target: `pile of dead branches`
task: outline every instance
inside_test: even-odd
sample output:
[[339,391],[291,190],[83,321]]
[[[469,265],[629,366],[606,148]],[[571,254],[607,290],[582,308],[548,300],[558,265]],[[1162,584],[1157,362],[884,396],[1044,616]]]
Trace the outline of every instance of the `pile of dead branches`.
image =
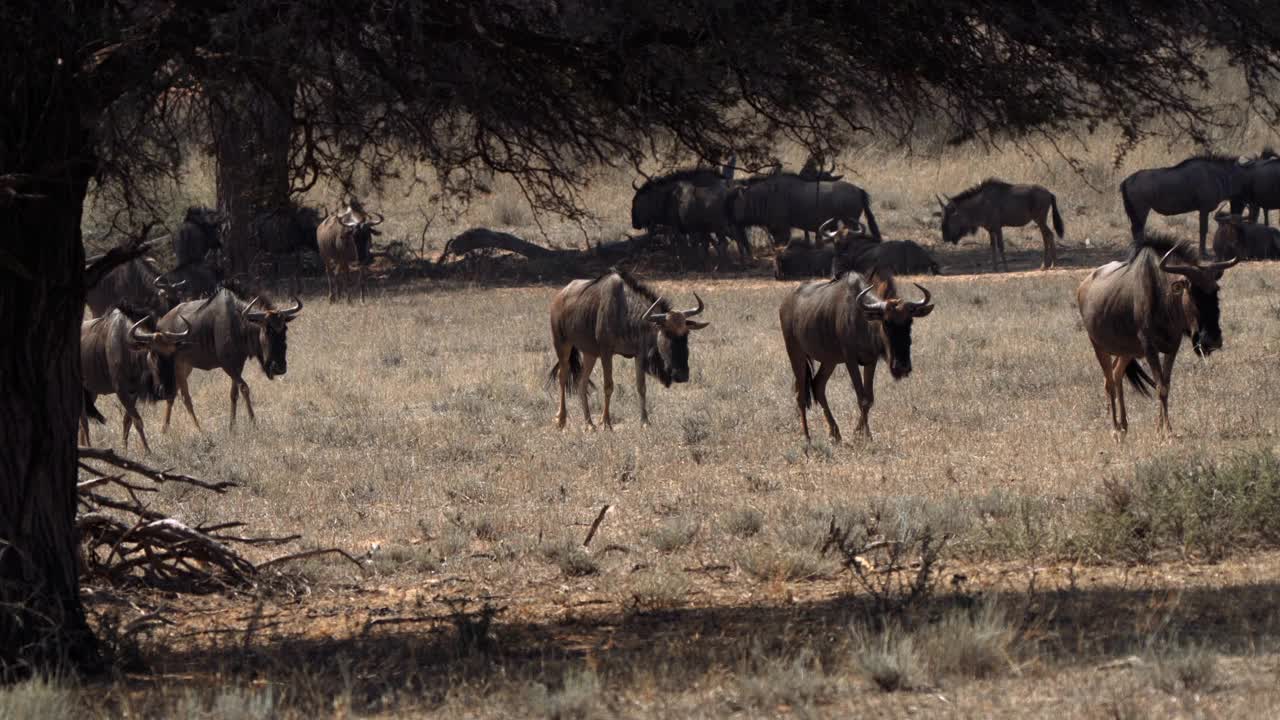
[[138,584],[178,591],[201,592],[233,587],[244,588],[256,586],[262,578],[264,569],[290,561],[325,554],[338,554],[359,565],[359,561],[340,549],[312,550],[289,554],[256,564],[245,558],[236,547],[279,546],[301,539],[298,534],[279,537],[256,537],[239,534],[245,523],[234,521],[192,526],[153,508],[149,500],[163,485],[176,484],[222,495],[237,484],[230,482],[205,482],[181,473],[156,469],[123,457],[110,450],[81,447],[79,465],[89,476],[78,483],[79,514],[76,522],[81,538],[83,579],[117,585]]

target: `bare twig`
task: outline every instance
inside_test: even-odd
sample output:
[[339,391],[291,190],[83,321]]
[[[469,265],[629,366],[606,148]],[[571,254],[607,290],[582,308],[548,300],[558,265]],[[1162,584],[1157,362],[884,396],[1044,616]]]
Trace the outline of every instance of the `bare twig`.
[[605,504],[600,510],[594,521],[593,521],[587,534],[583,542],[583,548],[588,547],[605,517],[611,508],[611,504]]

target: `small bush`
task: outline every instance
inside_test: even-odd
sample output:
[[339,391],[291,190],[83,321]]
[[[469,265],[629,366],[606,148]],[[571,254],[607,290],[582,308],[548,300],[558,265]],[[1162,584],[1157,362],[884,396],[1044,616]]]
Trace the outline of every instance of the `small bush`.
[[686,518],[673,518],[662,524],[657,530],[652,533],[652,540],[656,549],[660,552],[667,553],[675,552],[684,548],[691,544],[698,531],[698,524],[693,520]]
[[891,625],[881,632],[872,633],[864,628],[856,628],[853,633],[853,650],[857,666],[881,691],[890,692],[919,688],[926,686],[924,666],[916,649],[913,638],[896,625]]
[[776,547],[765,545],[757,545],[738,552],[737,563],[741,569],[759,580],[778,580],[791,581],[817,578],[828,574],[829,567],[815,551]]
[[670,609],[682,605],[690,590],[691,584],[685,574],[674,567],[663,570],[655,570],[641,575],[632,587],[630,599],[635,608],[643,610],[659,610]]
[[752,508],[746,508],[733,512],[726,521],[727,530],[736,537],[747,538],[757,535],[763,528],[764,518],[762,513]]
[[542,551],[544,559],[558,566],[562,573],[569,577],[582,577],[596,574],[599,570],[598,566],[595,561],[582,547],[571,541],[565,541],[561,543],[550,543],[543,546]]
[[928,629],[924,638],[926,660],[935,676],[956,675],[981,679],[1002,675],[1012,667],[1012,650],[1016,634],[1003,611],[992,603],[986,603],[973,610],[960,610],[950,613]]

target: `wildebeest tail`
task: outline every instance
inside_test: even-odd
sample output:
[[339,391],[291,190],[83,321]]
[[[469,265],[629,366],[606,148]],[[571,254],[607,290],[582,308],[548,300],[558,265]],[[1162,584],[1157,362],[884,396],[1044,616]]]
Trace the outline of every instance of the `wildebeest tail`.
[[796,380],[795,385],[798,401],[802,408],[809,409],[812,405],[812,390],[814,373],[812,363],[805,359],[803,373]]
[[[568,361],[569,365],[569,375],[568,382],[570,392],[576,392],[582,377],[583,368],[580,351],[575,347],[570,350]],[[547,388],[554,386],[558,381],[558,375],[560,367],[558,360],[549,371],[546,383]],[[585,391],[589,394],[594,384],[588,381]]]
[[881,242],[881,233],[873,213],[869,194],[863,189],[862,196],[864,207],[864,212],[867,220],[868,228],[872,237],[875,242]]
[[[1056,196],[1051,194],[1051,204],[1052,220],[1055,232],[1060,240],[1064,237],[1064,223],[1059,211],[1058,205],[1056,200]],[[1127,204],[1127,195],[1126,202]]]
[[105,424],[106,419],[95,406],[96,397],[86,391],[84,394],[84,413],[89,419],[101,424]]
[[1154,381],[1147,373],[1136,358],[1126,365],[1125,374],[1132,388],[1144,397],[1150,397],[1150,389],[1155,387]]

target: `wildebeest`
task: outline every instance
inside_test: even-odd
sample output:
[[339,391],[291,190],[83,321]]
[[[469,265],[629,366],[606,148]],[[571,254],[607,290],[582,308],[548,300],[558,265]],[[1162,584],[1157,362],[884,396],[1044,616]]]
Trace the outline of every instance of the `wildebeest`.
[[550,306],[550,323],[553,349],[557,359],[550,376],[559,383],[559,406],[554,422],[563,429],[566,419],[566,392],[571,382],[578,388],[586,425],[592,426],[587,395],[589,378],[598,357],[604,373],[602,423],[611,429],[610,400],[614,385],[612,359],[615,354],[635,359],[635,373],[641,424],[648,424],[645,381],[647,375],[655,376],[664,386],[689,380],[689,333],[706,327],[710,324],[691,319],[704,311],[704,303],[695,292],[696,307],[688,310],[674,310],[667,301],[625,271],[614,270],[593,280],[575,279],[557,293]]
[[[385,220],[379,213],[367,213],[356,200],[351,200],[344,210],[325,219],[316,230],[316,239],[320,255],[324,263],[330,291],[329,299],[332,303],[345,285],[348,302],[354,298],[348,275],[353,264],[357,272],[361,302],[365,301],[365,269],[371,258],[372,236],[382,234],[375,228]],[[378,220],[371,220],[375,214]]]
[[153,401],[172,398],[175,384],[175,355],[189,340],[190,328],[183,325],[176,326],[173,332],[156,331],[153,317],[144,312],[126,307],[116,308],[101,317],[81,323],[81,369],[85,395],[85,405],[80,420],[82,440],[87,447],[89,442],[88,418],[103,421],[93,404],[97,395],[112,393],[116,395],[123,409],[123,445],[127,449],[130,430],[135,424],[145,452],[149,452],[143,421],[136,407],[138,400]]
[[[911,374],[911,331],[914,318],[926,317],[933,309],[929,290],[916,284],[925,297],[918,301],[903,300],[899,295],[891,271],[877,270],[868,277],[852,271],[832,280],[806,282],[785,298],[779,310],[783,338],[795,379],[794,387],[804,436],[809,441],[807,410],[815,398],[823,410],[833,441],[840,442],[841,434],[828,404],[825,392],[827,381],[838,366],[844,364],[849,373],[860,408],[858,431],[870,438],[868,416],[874,401],[874,370],[881,359],[886,360],[895,381]],[[815,374],[813,362],[820,363]]]
[[[294,307],[283,310],[274,309],[264,300],[256,297],[247,303],[230,288],[223,287],[213,297],[200,301],[191,301],[180,304],[159,321],[161,331],[189,326],[191,330],[188,344],[176,355],[175,378],[177,389],[196,427],[201,428],[194,412],[188,388],[188,378],[193,368],[203,370],[222,369],[232,380],[230,399],[231,404],[230,427],[235,427],[238,397],[242,392],[250,419],[255,420],[249,387],[241,375],[248,358],[256,358],[268,380],[287,372],[287,324],[296,318],[302,307],[302,302],[294,297]],[[174,398],[171,394],[167,399],[164,421],[164,431],[169,426]]]
[[889,270],[896,274],[941,274],[938,264],[924,248],[912,241],[888,241],[876,242],[857,224],[851,227],[841,222],[837,230],[820,230],[819,235],[824,242],[819,247],[812,247],[802,241],[794,240],[774,257],[775,279],[810,277],[835,277],[850,270],[866,275],[877,267]]
[[[1077,287],[1076,298],[1083,322],[1102,370],[1116,437],[1122,437],[1128,428],[1122,380],[1126,377],[1135,390],[1147,397],[1149,387],[1157,386],[1160,403],[1158,430],[1171,433],[1168,415],[1168,397],[1174,361],[1184,335],[1190,336],[1197,352],[1205,356],[1222,346],[1218,281],[1225,270],[1237,263],[1236,259],[1207,263],[1189,246],[1160,233],[1145,233],[1137,239],[1127,260],[1111,262],[1097,268]],[[1139,359],[1146,359],[1156,382],[1143,370]]]
[[1242,175],[1239,188],[1238,199],[1242,206],[1247,206],[1249,219],[1256,222],[1260,209],[1265,224],[1269,224],[1269,209],[1280,209],[1280,157],[1268,146],[1260,154],[1257,158],[1248,158],[1243,164]]
[[767,229],[776,245],[785,245],[788,241],[792,227],[815,232],[828,218],[837,217],[852,222],[865,215],[871,235],[876,242],[882,240],[867,191],[853,184],[843,181],[809,181],[796,174],[782,172],[749,178],[731,192],[727,201],[731,216],[740,233],[745,234],[746,227],[762,227]]
[[732,179],[735,163],[733,159],[722,169],[698,168],[681,170],[648,179],[644,184],[634,188],[631,216],[633,228],[646,230],[652,234],[662,229],[667,229],[681,235],[690,236],[703,252],[714,240],[720,260],[725,261],[728,240],[731,236],[738,245],[741,258],[750,258],[750,249],[745,234],[739,234],[730,220],[726,204],[728,194],[735,185]]
[[1214,256],[1219,259],[1234,258],[1249,260],[1280,259],[1280,230],[1259,224],[1249,218],[1220,212],[1214,215],[1218,227],[1213,239]]
[[[167,287],[166,296],[174,298],[173,306],[182,301],[201,299],[211,296],[216,290],[224,275],[221,268],[204,263],[196,263],[180,266],[162,275],[159,281]],[[161,313],[156,317],[161,317],[165,313]]]
[[318,252],[317,229],[322,220],[321,213],[312,207],[285,207],[260,213],[253,218],[251,229],[252,244],[258,251],[254,264],[265,274],[278,280],[287,275],[292,276],[295,293],[299,288],[300,255],[305,252]]
[[991,239],[992,267],[996,267],[998,249],[999,260],[1008,269],[1002,228],[1007,227],[1022,227],[1034,221],[1040,231],[1044,245],[1041,269],[1047,269],[1056,265],[1056,249],[1048,221],[1051,214],[1054,230],[1060,240],[1064,235],[1064,226],[1054,194],[1040,185],[1028,184],[1012,184],[996,178],[990,178],[948,199],[937,198],[942,211],[942,236],[944,241],[954,244],[964,237],[984,228]]
[[203,263],[208,252],[221,247],[220,236],[220,228],[223,221],[222,215],[209,208],[192,206],[188,208],[182,223],[172,237],[172,245],[176,263],[178,267]]
[[153,259],[140,257],[119,265],[105,274],[97,284],[86,291],[86,302],[93,317],[102,317],[118,304],[122,303],[147,311],[159,318],[179,302],[178,292],[183,289],[181,285],[176,286],[161,273]]
[[1199,215],[1200,256],[1205,255],[1209,216],[1223,201],[1230,201],[1231,214],[1240,214],[1243,203],[1241,199],[1245,168],[1236,157],[1220,155],[1202,155],[1182,161],[1177,166],[1139,170],[1126,177],[1119,186],[1124,207],[1131,224],[1131,232],[1135,241],[1143,234],[1147,217],[1152,210],[1163,215],[1173,215],[1196,211]]

